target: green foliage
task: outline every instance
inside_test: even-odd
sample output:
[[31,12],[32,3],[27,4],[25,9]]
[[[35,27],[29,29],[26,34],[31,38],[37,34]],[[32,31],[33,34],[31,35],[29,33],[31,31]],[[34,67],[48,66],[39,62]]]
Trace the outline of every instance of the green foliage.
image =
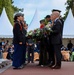
[[20,8],[16,7],[13,5],[14,1],[12,0],[0,0],[0,16],[1,14],[4,6],[6,11],[6,12],[9,19],[12,25],[13,25],[13,14],[16,12],[22,11],[24,9],[18,9]]
[[63,15],[65,15],[64,18],[65,20],[67,16],[70,8],[72,9],[73,17],[74,15],[74,0],[67,0],[67,2],[65,4],[67,5],[66,9],[66,13]]
[[65,12],[63,19],[65,20],[68,14],[69,10],[66,10],[66,14]]
[[11,1],[13,0],[4,0],[4,5],[3,6],[5,7],[7,15],[12,25],[13,25],[13,17],[14,11],[12,7],[12,2]]
[[2,1],[0,0],[0,16],[2,12]]
[[21,11],[22,13],[23,9],[21,9],[17,7],[16,8],[13,4],[12,8],[14,9],[14,13]]

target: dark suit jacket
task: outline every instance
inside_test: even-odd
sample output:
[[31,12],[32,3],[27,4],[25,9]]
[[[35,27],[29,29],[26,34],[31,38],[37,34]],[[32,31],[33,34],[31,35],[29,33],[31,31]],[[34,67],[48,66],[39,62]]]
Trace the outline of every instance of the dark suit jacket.
[[64,21],[63,19],[60,19],[60,21],[62,24],[62,30],[61,34],[63,35],[63,33]]
[[[25,38],[26,32],[22,24],[18,24],[20,23],[19,22],[15,22],[15,25],[13,29],[13,37],[14,35],[13,40],[14,45],[15,44],[19,44],[19,42],[22,42],[24,45],[26,42],[26,36]],[[19,26],[21,25],[21,27]],[[22,27],[22,29],[20,28]]]
[[52,31],[50,35],[51,43],[52,44],[62,44],[62,24],[60,20],[58,18],[54,23],[53,28],[52,26],[53,33]]

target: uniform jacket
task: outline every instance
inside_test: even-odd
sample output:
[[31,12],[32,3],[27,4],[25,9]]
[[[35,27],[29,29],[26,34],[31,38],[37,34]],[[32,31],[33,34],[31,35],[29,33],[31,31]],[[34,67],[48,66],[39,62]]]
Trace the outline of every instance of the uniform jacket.
[[26,36],[26,31],[23,26],[22,24],[17,21],[16,20],[13,30],[13,44],[19,44],[19,42],[22,42],[24,45],[26,42],[26,38],[25,34]]

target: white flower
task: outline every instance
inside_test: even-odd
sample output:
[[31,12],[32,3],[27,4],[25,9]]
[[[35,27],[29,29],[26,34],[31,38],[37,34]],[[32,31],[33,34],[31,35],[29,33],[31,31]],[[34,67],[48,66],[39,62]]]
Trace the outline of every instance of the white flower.
[[27,37],[29,35],[33,35],[33,31],[29,31],[27,34]]

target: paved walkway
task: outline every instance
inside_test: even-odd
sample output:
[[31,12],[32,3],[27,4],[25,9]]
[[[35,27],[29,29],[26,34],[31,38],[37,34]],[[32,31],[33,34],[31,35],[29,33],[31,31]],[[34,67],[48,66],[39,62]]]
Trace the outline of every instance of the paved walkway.
[[2,73],[0,75],[74,75],[74,62],[62,62],[62,68],[57,70],[53,69],[55,70],[53,70],[48,67],[43,67],[35,66],[39,63],[35,62],[34,64],[30,63],[32,64],[29,64],[22,69],[20,70],[13,70],[12,67],[11,67]]

